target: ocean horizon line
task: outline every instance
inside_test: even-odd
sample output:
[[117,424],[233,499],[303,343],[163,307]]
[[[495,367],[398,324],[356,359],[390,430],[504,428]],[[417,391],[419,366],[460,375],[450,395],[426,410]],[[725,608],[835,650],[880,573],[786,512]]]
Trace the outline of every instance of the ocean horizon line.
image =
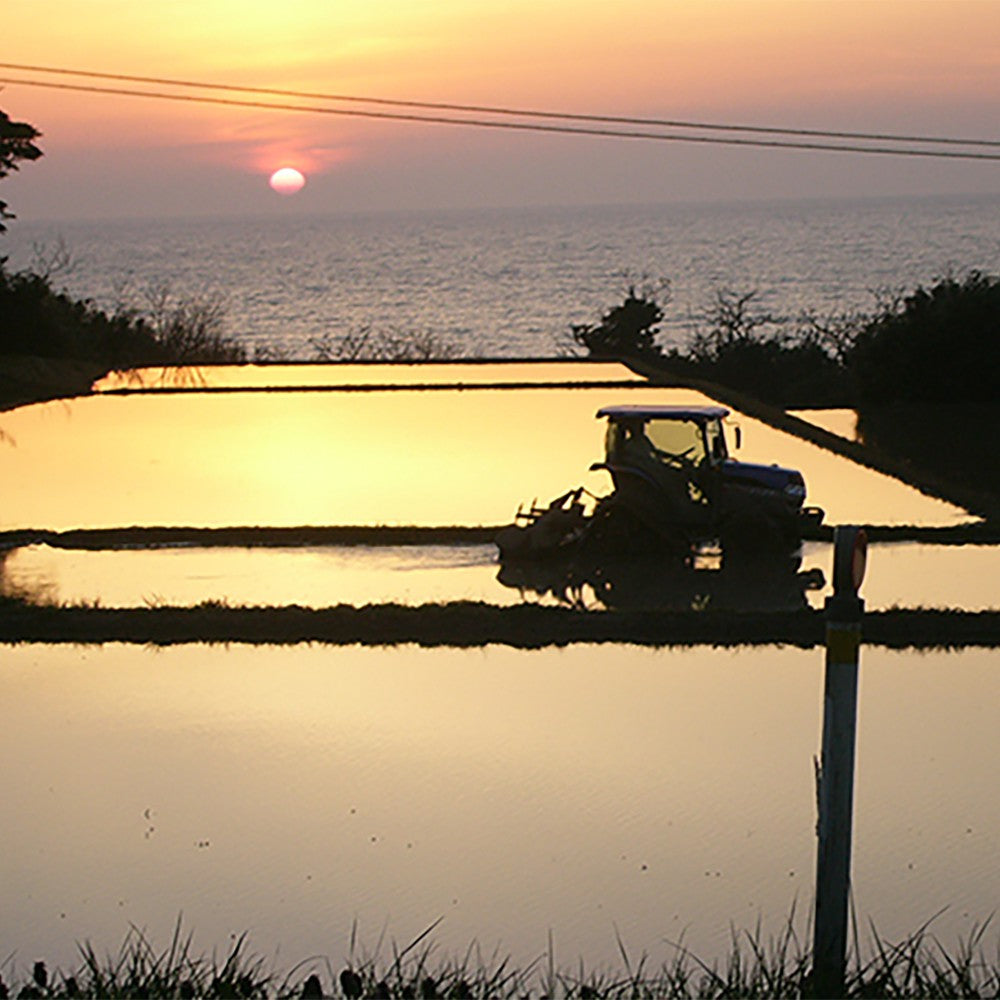
[[834,208],[838,206],[909,204],[938,205],[1000,202],[999,189],[995,192],[847,195],[804,195],[687,199],[683,200],[556,203],[548,202],[490,205],[397,206],[313,210],[301,209],[243,212],[166,213],[162,211],[120,215],[36,216],[14,220],[5,235],[8,242],[17,235],[17,229],[59,225],[80,226],[168,223],[255,222],[271,224],[278,222],[334,220],[456,218],[495,216],[519,217],[540,212],[552,216],[569,214],[652,211],[677,211],[682,214],[698,211],[749,211],[771,208]]

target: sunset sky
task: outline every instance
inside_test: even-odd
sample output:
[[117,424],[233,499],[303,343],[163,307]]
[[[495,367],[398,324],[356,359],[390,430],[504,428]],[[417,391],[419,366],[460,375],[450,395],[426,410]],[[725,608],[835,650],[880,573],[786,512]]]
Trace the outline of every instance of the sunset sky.
[[[503,0],[284,0],[267,3],[227,0],[5,0],[1,58],[8,62],[229,84],[404,99],[789,127],[999,138],[1000,4],[991,0],[832,0]],[[23,219],[261,212],[335,212],[378,209],[1000,192],[1000,163],[908,159],[505,132],[55,91],[5,84],[0,109],[41,129],[45,158],[3,181],[3,197]],[[285,197],[268,188],[268,176],[279,167],[295,167],[308,177],[303,191]],[[0,77],[60,78],[0,69]]]

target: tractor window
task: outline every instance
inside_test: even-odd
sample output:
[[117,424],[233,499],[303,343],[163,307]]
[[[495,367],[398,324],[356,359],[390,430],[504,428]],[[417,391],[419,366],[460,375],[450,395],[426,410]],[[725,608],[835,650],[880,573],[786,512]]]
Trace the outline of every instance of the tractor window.
[[717,420],[708,420],[705,425],[705,433],[709,455],[713,463],[719,463],[725,460],[728,456],[727,448],[721,423]]
[[681,457],[698,465],[705,459],[705,450],[701,427],[693,420],[651,420],[646,425],[645,432],[647,437],[656,449],[675,457]]
[[613,421],[609,421],[605,436],[605,453],[607,461],[616,461],[619,454],[622,448],[623,440],[623,429],[620,424]]

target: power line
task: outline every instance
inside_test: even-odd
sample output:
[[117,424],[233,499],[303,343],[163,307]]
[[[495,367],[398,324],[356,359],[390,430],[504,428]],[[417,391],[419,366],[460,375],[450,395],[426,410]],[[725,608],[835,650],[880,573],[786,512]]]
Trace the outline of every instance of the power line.
[[336,116],[462,126],[526,132],[733,146],[946,159],[989,161],[1000,162],[1000,153],[862,145],[738,137],[694,135],[554,124],[550,123],[463,118],[438,115],[326,107],[162,92],[0,77],[0,83],[74,92],[133,97],[198,104],[308,113]]
[[589,114],[469,104],[424,101],[223,84],[166,78],[14,63],[0,62],[0,69],[35,72],[128,82],[302,99],[370,104],[374,105],[540,119],[643,126],[663,128],[684,128],[711,131],[733,132],[818,138],[972,146],[1000,148],[1000,140],[872,132],[809,129],[683,120]]

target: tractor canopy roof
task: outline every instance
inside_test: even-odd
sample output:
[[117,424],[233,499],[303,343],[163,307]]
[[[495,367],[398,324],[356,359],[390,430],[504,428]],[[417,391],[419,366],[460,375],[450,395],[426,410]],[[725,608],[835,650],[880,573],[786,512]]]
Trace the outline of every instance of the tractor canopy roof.
[[730,410],[720,406],[626,405],[614,405],[601,408],[596,414],[597,418],[606,417],[613,421],[618,420],[689,420],[703,422],[714,419],[722,419],[729,415]]

